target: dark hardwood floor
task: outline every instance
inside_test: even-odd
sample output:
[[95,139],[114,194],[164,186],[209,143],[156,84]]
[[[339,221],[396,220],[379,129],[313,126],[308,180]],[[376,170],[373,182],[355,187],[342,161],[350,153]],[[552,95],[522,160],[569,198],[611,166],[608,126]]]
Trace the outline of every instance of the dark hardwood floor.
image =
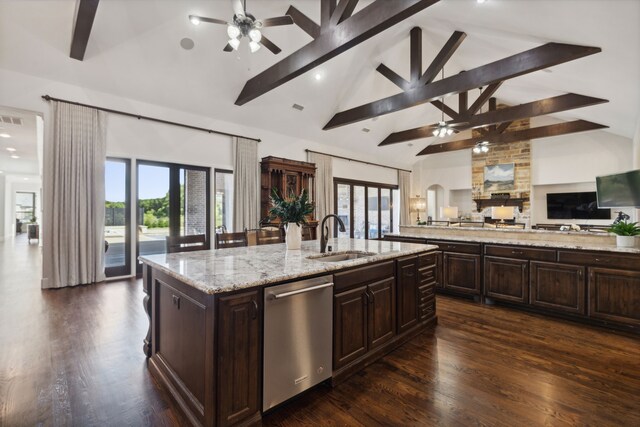
[[[434,425],[443,426],[472,425],[499,426],[541,425],[640,426],[640,342],[638,338],[498,307],[481,306],[467,301],[438,297],[439,324],[435,332],[427,332],[333,389],[320,386],[264,417],[265,426],[330,425]],[[142,307],[141,282],[133,280],[51,291],[41,291],[39,249],[21,237],[14,243],[0,243],[0,426],[45,425],[68,425],[89,426],[188,425],[185,417],[149,375],[141,348],[148,322]]]

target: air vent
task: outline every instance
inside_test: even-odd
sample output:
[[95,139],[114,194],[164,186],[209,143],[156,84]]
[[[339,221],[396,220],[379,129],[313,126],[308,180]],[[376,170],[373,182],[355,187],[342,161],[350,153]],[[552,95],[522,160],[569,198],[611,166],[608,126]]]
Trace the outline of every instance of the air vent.
[[366,133],[370,132],[370,129],[365,127],[366,128],[362,128],[362,131]]
[[18,117],[6,116],[0,116],[0,122],[7,124],[17,125],[21,126],[23,124],[22,119]]
[[302,111],[304,108],[304,106],[297,104],[293,104],[292,107],[294,109],[299,110],[297,111]]

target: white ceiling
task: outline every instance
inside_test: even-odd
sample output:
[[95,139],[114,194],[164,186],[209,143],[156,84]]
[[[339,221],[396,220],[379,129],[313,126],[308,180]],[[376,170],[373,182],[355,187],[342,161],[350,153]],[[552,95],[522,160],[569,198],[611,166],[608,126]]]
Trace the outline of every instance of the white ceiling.
[[[38,174],[37,138],[36,117],[35,113],[31,113],[19,110],[0,107],[0,116],[5,116],[16,117],[22,119],[22,125],[11,124],[7,124],[0,121],[0,133],[6,133],[10,135],[10,138],[6,138],[0,137],[0,171],[5,174],[18,173]],[[7,148],[14,148],[16,151],[8,151]],[[10,156],[16,155],[20,158],[15,159]]]
[[[240,123],[373,155],[397,164],[411,164],[417,159],[413,156],[429,143],[428,139],[381,148],[376,145],[391,132],[439,121],[440,113],[433,106],[424,105],[329,131],[321,129],[336,112],[397,93],[398,89],[374,70],[382,62],[407,78],[409,65],[409,31],[414,25],[423,28],[424,69],[455,29],[467,32],[467,38],[444,69],[447,76],[503,58],[551,41],[602,47],[601,53],[505,82],[496,95],[500,102],[518,104],[570,92],[610,99],[610,103],[567,112],[556,116],[563,119],[584,119],[610,126],[609,132],[632,138],[640,110],[640,0],[489,0],[481,6],[474,0],[443,0],[315,69],[240,107],[233,104],[246,81],[310,41],[310,37],[296,26],[267,28],[263,33],[284,50],[279,56],[264,49],[250,55],[245,41],[238,52],[223,53],[227,32],[224,26],[188,23],[187,14],[196,14],[229,20],[232,14],[229,0],[186,1],[168,0],[101,0],[84,62],[68,58],[75,8],[75,0],[2,0],[0,4],[0,67],[70,83],[138,100],[167,106],[222,120]],[[259,18],[282,15],[291,3],[319,22],[319,0],[248,0],[248,10]],[[185,37],[194,39],[195,49],[184,51],[178,42]],[[290,108],[294,102],[305,106],[303,113]],[[324,76],[319,82],[313,77],[318,71]],[[457,106],[457,99],[448,99],[449,106]],[[372,1],[360,0],[359,9]],[[369,133],[361,132],[363,126],[372,129]]]

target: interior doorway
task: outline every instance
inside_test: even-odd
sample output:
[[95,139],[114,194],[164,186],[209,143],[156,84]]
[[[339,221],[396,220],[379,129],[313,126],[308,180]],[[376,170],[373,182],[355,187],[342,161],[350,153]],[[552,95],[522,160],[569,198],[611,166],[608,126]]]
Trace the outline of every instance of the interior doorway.
[[428,187],[427,192],[426,205],[427,203],[427,217],[433,220],[437,220],[439,217],[439,213],[440,209],[443,205],[444,193],[444,189],[441,185],[435,184]]

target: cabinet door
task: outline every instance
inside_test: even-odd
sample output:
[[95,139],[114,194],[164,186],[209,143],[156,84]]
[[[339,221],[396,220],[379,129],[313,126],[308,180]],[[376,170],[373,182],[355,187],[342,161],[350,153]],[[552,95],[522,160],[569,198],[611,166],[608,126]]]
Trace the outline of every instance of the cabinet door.
[[218,308],[218,386],[218,425],[223,426],[236,424],[259,413],[259,381],[261,370],[259,361],[260,353],[259,333],[260,327],[260,303],[257,290],[245,293],[228,296],[220,298]]
[[368,329],[369,334],[368,347],[369,351],[389,341],[395,334],[396,326],[395,293],[395,279],[391,276],[390,278],[368,285],[369,309],[368,317],[369,322]]
[[399,259],[397,263],[398,281],[398,333],[402,333],[414,327],[418,322],[418,288],[417,265],[417,257]]
[[531,261],[530,288],[530,301],[532,305],[556,311],[566,312],[584,315],[586,311],[585,308],[585,267],[581,266],[563,264],[539,262]]
[[528,269],[529,261],[525,260],[485,256],[484,260],[485,290],[485,295],[498,300],[527,304],[529,299],[529,274]]
[[640,272],[629,271],[594,267],[590,267],[588,283],[589,295],[589,317],[602,320],[622,323],[640,327]]
[[334,295],[334,354],[333,369],[335,370],[362,356],[367,352],[368,344],[368,336],[367,307],[368,303],[366,286],[362,286],[348,291]]
[[480,255],[475,255],[443,252],[443,284],[445,289],[476,295],[480,295]]

